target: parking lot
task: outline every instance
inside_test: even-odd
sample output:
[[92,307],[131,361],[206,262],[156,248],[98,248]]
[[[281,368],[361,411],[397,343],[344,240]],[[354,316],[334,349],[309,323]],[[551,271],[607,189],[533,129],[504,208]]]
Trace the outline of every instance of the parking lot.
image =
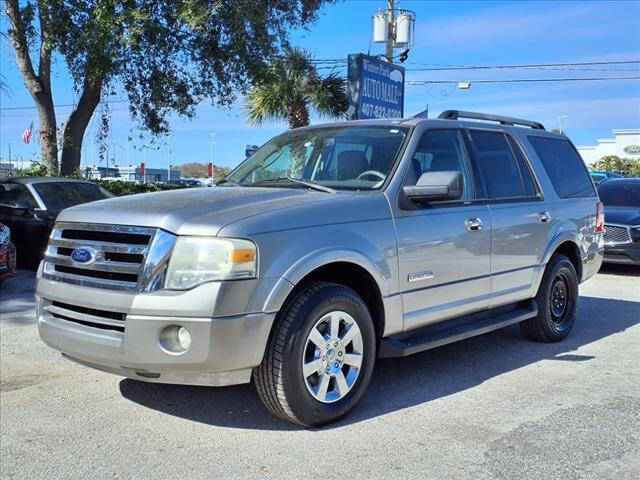
[[565,343],[541,344],[525,340],[516,326],[403,359],[378,361],[372,384],[356,411],[338,424],[319,429],[303,429],[272,418],[260,404],[251,384],[220,389],[146,384],[91,370],[67,361],[38,340],[33,305],[33,272],[24,271],[1,287],[1,394],[1,478],[321,478],[616,478],[639,478],[640,466],[640,272],[621,267],[604,271],[581,286],[577,327]]

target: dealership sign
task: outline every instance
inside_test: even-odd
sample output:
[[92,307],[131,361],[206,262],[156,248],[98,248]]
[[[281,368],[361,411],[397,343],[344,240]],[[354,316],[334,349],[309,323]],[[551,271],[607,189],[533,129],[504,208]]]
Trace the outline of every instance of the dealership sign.
[[349,104],[346,116],[351,119],[402,118],[404,113],[404,69],[377,58],[361,54],[353,54],[348,56]]
[[623,149],[625,153],[629,154],[636,155],[640,154],[640,145],[628,145]]

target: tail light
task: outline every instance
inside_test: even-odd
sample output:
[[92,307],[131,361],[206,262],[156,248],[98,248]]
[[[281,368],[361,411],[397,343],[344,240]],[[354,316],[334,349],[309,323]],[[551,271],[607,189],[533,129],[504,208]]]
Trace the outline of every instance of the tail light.
[[595,233],[603,233],[604,231],[605,214],[604,213],[604,206],[602,202],[598,202],[597,205],[596,214]]

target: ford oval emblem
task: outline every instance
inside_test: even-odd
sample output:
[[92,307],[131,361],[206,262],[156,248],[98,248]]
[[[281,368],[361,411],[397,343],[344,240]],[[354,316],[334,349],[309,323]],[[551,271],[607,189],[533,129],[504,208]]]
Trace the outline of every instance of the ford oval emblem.
[[71,259],[76,263],[85,264],[90,264],[96,260],[96,251],[89,247],[81,247],[72,251],[71,255]]

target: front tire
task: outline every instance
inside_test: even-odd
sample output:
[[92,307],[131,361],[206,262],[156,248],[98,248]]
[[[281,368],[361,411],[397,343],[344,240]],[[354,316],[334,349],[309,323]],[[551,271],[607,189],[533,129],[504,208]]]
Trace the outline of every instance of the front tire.
[[303,426],[319,426],[338,420],[347,414],[358,402],[369,384],[375,360],[376,338],[372,318],[364,301],[354,290],[340,284],[324,282],[314,282],[306,286],[291,299],[278,316],[270,337],[262,363],[253,371],[253,378],[260,398],[270,412],[278,417]]
[[544,342],[556,342],[566,338],[574,327],[578,302],[578,279],[573,263],[563,254],[554,254],[546,267],[536,298],[538,309],[538,315],[520,324],[525,334],[533,340]]

